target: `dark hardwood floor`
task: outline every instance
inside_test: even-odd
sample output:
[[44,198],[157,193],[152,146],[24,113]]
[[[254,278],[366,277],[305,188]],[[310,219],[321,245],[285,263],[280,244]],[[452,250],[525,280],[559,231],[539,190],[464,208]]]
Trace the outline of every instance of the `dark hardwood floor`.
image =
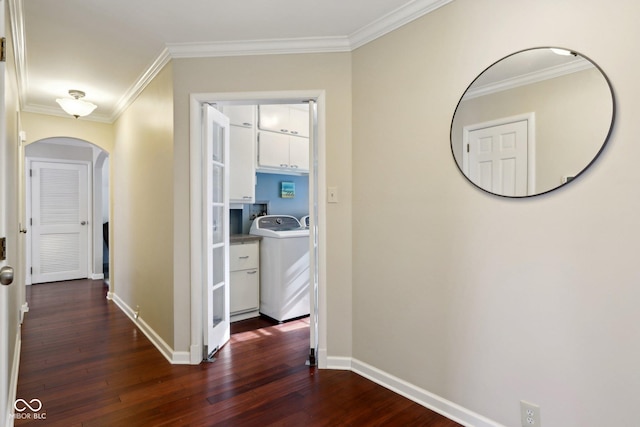
[[37,419],[16,419],[16,426],[344,426],[423,426],[450,427],[459,425],[349,371],[320,370],[305,366],[308,349],[308,318],[277,325],[259,319],[235,324],[231,341],[219,351],[216,362],[190,366],[169,364],[150,342],[116,306],[105,298],[107,289],[101,281],[82,280],[29,286],[27,292],[30,311],[25,317],[17,397],[28,402],[37,398],[43,403]]

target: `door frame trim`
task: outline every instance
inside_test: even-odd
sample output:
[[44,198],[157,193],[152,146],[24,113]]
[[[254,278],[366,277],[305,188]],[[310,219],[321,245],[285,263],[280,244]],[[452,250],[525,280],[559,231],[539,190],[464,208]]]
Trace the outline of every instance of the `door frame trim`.
[[[311,161],[310,180],[310,216],[313,212],[312,205],[315,201],[318,206],[318,218],[314,219],[318,227],[317,257],[318,261],[318,348],[316,352],[318,356],[318,366],[323,369],[327,367],[326,348],[327,313],[326,306],[326,172],[325,90],[302,90],[298,91],[196,93],[190,94],[190,240],[191,330],[190,364],[199,364],[202,360],[204,320],[201,299],[203,290],[202,273],[204,262],[202,251],[202,238],[203,234],[201,213],[202,195],[202,162],[201,158],[202,142],[202,130],[201,104],[219,101],[245,103],[251,102],[262,103],[273,101],[314,99],[317,106],[317,137],[312,152],[318,153],[315,161]],[[312,178],[317,164],[317,194],[314,192]]]
[[531,195],[535,194],[535,189],[536,175],[535,168],[536,160],[535,155],[536,151],[535,126],[535,112],[530,112],[517,115],[499,118],[489,121],[468,125],[463,127],[462,161],[463,165],[462,169],[467,178],[469,175],[469,154],[465,148],[469,142],[469,136],[470,132],[481,129],[509,124],[516,122],[523,121],[527,121],[527,194]]

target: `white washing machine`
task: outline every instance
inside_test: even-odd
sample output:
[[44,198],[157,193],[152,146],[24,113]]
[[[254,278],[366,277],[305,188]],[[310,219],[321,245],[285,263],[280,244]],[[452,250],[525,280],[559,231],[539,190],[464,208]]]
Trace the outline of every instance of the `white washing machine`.
[[260,312],[280,322],[310,314],[309,230],[304,228],[295,217],[287,215],[269,215],[256,218],[252,224],[249,234],[261,236],[260,251]]

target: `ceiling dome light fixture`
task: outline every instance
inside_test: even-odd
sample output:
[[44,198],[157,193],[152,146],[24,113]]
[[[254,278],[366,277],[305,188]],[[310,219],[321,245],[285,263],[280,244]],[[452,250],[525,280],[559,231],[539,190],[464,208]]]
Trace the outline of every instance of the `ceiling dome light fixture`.
[[86,116],[92,113],[97,106],[95,104],[79,99],[85,96],[85,92],[78,90],[69,90],[69,95],[73,97],[73,99],[67,98],[56,99],[56,101],[61,107],[65,112],[77,118]]

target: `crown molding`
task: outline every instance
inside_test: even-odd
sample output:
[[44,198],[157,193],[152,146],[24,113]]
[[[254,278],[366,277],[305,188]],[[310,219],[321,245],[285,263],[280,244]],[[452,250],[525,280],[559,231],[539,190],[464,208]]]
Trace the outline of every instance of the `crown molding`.
[[151,65],[143,72],[129,89],[124,94],[117,103],[111,118],[111,122],[114,122],[133,102],[142,92],[147,86],[171,60],[171,57],[167,48],[165,48]]
[[22,107],[22,112],[41,114],[45,115],[61,117],[66,118],[73,120],[80,120],[97,122],[110,124],[114,121],[111,116],[107,116],[103,114],[97,114],[93,113],[87,116],[80,118],[76,119],[66,113],[62,109],[55,107],[36,104],[31,103]]
[[467,91],[461,100],[467,100],[531,84],[586,70],[595,67],[592,63],[582,57],[569,63],[551,67],[523,75],[507,79],[484,85]]
[[26,56],[26,41],[24,21],[23,4],[23,0],[8,0],[9,13],[9,17],[11,28],[15,61],[17,85],[18,85],[18,96],[21,108],[25,106],[27,101],[25,96],[28,92],[28,82]]
[[258,55],[284,54],[324,53],[347,52],[351,50],[349,39],[345,37],[321,37],[317,38],[275,39],[240,41],[234,41],[211,43],[199,43],[167,44],[167,49],[171,58],[191,58],[237,56]]
[[421,17],[453,1],[454,0],[415,0],[402,6],[373,22],[356,31],[349,36],[352,51],[407,24],[412,21]]

